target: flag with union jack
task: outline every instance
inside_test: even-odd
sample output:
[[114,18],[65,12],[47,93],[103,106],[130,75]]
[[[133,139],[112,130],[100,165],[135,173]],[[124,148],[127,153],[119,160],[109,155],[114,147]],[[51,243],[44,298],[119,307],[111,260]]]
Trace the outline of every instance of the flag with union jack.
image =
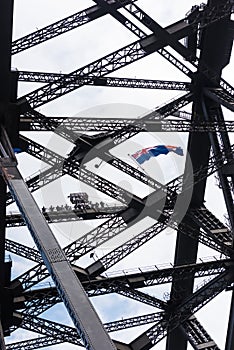
[[158,145],[156,146],[148,147],[138,151],[135,153],[131,155],[139,164],[143,164],[144,162],[148,160],[152,157],[154,157],[158,156],[162,154],[166,155],[170,152],[173,152],[177,154],[178,155],[183,156],[183,150],[182,148],[177,146],[172,146]]

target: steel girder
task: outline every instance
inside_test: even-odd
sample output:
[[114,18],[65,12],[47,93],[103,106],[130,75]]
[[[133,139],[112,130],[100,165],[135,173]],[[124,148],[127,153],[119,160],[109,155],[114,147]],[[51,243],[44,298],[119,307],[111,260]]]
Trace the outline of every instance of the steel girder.
[[[16,40],[12,44],[12,54],[16,54],[22,51],[39,44],[43,42],[51,39],[57,36],[67,32],[98,18],[108,13],[102,7],[98,6],[93,6],[74,14],[52,24],[26,36]],[[232,12],[232,3],[230,0],[225,6],[221,6],[217,5],[212,8],[208,8],[197,16],[195,23],[201,22],[203,26],[218,20],[227,16]],[[130,3],[130,1],[116,1],[115,5],[116,9],[122,7]]]
[[182,326],[182,328],[186,335],[186,336],[193,347],[194,349],[198,350],[203,347],[204,347],[208,350],[219,350],[219,348],[217,345],[199,322],[193,314]]
[[[127,254],[141,245],[147,240],[155,236],[159,229],[159,232],[165,228],[167,224],[167,221],[162,223],[156,224],[142,233],[142,235],[138,235],[134,240],[126,244],[124,248],[122,247],[117,248],[114,252],[101,260],[106,261],[104,265],[108,268],[113,264],[119,260],[119,257],[123,258]],[[220,251],[228,251],[228,247],[230,241],[230,237],[225,237],[224,232],[228,233],[226,228],[222,225],[220,227],[216,221],[216,227],[212,226],[208,227],[207,215],[203,216],[208,212],[206,210],[202,210],[199,212],[195,213],[196,221],[201,222],[206,233],[210,234],[215,242],[216,238],[214,236],[216,228],[218,234],[220,229],[223,230],[223,235],[218,238],[217,243],[222,245],[222,242],[226,242],[227,246],[223,245],[223,250]],[[113,231],[112,234],[115,235],[119,233],[127,227],[122,225],[123,222],[121,218],[115,218],[108,221],[102,225],[104,227],[104,231],[99,229],[99,231],[104,238],[104,242],[106,238],[104,233],[107,227],[111,227],[117,224],[117,231]],[[197,176],[201,182],[208,169],[208,174],[213,173],[214,169],[217,170],[216,166],[218,163],[218,158],[214,158],[215,162],[215,168],[211,160],[211,168],[206,169],[202,169]],[[159,189],[163,187],[158,184],[154,183],[154,181],[148,178],[144,174],[140,173],[141,177],[138,179],[150,185],[154,188]],[[171,184],[170,185],[169,190],[172,194],[172,201],[175,194],[175,190],[179,191],[178,190],[178,186],[180,187],[181,182],[182,178],[181,178]],[[185,229],[180,228],[181,232],[184,232],[194,237],[196,236],[196,230],[192,229],[188,225],[183,228]],[[132,175],[134,173],[136,178],[137,172],[129,166],[125,165],[124,171]],[[212,244],[206,239],[206,235],[201,235],[200,240],[205,243]],[[73,251],[77,250],[77,248],[81,246],[81,242],[79,241],[73,245]],[[100,261],[95,264],[100,268]],[[93,238],[96,234],[95,230],[92,234]],[[168,192],[168,188],[164,188],[165,192]],[[117,160],[116,160],[117,163],[124,164]],[[93,249],[93,243],[89,249]],[[85,252],[88,252],[86,243],[86,248]],[[222,241],[219,240],[222,236]],[[208,214],[209,217],[212,214]],[[68,253],[67,249],[65,253]],[[108,235],[108,240],[110,237]],[[90,272],[93,268],[92,266]],[[96,270],[94,268],[93,272]]]
[[[221,33],[229,31],[228,26],[229,20],[228,18],[215,24],[202,33],[202,47],[200,57],[198,64],[198,73],[196,82],[197,87],[194,100],[193,111],[193,116],[192,120],[197,120],[201,114],[203,120],[209,121],[204,115],[204,109],[202,106],[202,102],[203,88],[212,86],[217,87],[217,82],[213,81],[214,85],[203,75],[203,67],[207,65],[214,71],[216,72],[216,79],[220,79],[222,68],[228,63],[228,59],[225,55],[217,54],[216,60],[213,60],[214,52],[221,52],[230,51],[232,43],[229,39],[229,35],[224,34],[226,41],[220,40],[216,41],[216,32],[220,31]],[[210,148],[212,144],[211,138],[217,136],[210,133],[202,135],[203,134],[190,134],[188,145],[188,148],[195,171],[199,168],[208,163]],[[188,240],[182,239],[178,235],[175,262],[179,264],[187,260],[191,262],[196,260],[198,244],[194,244]],[[204,199],[206,184],[205,180],[194,187],[194,194],[191,201],[191,207],[198,207],[203,204]],[[168,338],[167,346],[167,350],[171,350],[175,346],[181,349],[186,349],[186,342],[182,337],[179,329],[173,332]],[[175,282],[172,289],[172,297],[177,298],[178,301],[187,297],[192,293],[193,287],[193,280],[191,279],[182,284],[184,291],[182,295],[179,295],[176,291],[177,283]],[[211,6],[218,3],[215,1],[209,1],[208,5]],[[216,148],[216,155],[220,150]],[[224,148],[229,149],[228,144]],[[209,108],[212,104],[209,101]],[[212,121],[217,119],[212,117]],[[226,5],[224,1],[222,5]],[[208,44],[209,49],[206,48]]]
[[[11,344],[6,347],[7,350],[18,349],[24,349],[28,345],[34,344],[34,346],[38,346],[43,344],[48,346],[56,343],[56,339],[59,340],[58,343],[63,342],[67,342],[75,344],[83,347],[83,345],[77,337],[76,329],[68,326],[65,326],[61,324],[37,317],[33,317],[29,315],[19,314],[19,317],[23,317],[23,321],[21,325],[22,328],[31,331],[45,335],[48,337],[48,342],[45,341],[44,337],[38,338],[38,342],[35,342],[35,340],[31,340],[27,342],[19,342]],[[107,323],[104,325],[108,332],[114,332],[131,327],[135,327],[143,325],[150,323],[154,323],[161,319],[162,316],[161,313],[153,313],[149,314],[122,320]]]
[[[223,237],[223,242],[227,242],[226,241],[230,242],[230,237],[228,232],[226,228],[220,227],[220,223],[218,223],[216,222],[212,227],[209,222],[209,227],[204,227],[209,230],[207,231],[212,231],[212,230],[218,234],[218,230],[225,230]],[[218,21],[221,18],[223,18],[227,16],[227,12],[229,15],[231,9],[229,1],[225,3],[226,7],[224,5],[223,7],[223,11],[221,15],[217,16],[217,14],[215,14],[214,21]],[[135,132],[136,131],[132,130],[129,132],[128,130],[128,137],[135,134]],[[229,158],[232,151],[231,148],[225,155],[228,159],[228,156]],[[207,211],[205,216],[204,214],[202,217],[202,221],[204,224],[205,219],[207,216]],[[232,91],[227,84],[226,86],[225,84],[225,88],[227,88],[229,92],[233,92]],[[207,293],[207,300],[212,297],[211,294]],[[219,160],[219,162],[221,158],[226,160],[227,159],[223,157],[223,153],[222,156],[220,154]],[[204,173],[201,172],[197,174],[199,176],[201,173],[204,177],[202,178],[205,178],[206,177]],[[135,345],[137,344],[133,342],[131,345],[134,350]],[[143,344],[143,346],[150,346],[154,343],[152,341],[150,345]],[[126,130],[123,134],[122,140],[124,140],[124,139],[126,132]],[[137,28],[135,26],[135,32],[137,32]],[[216,286],[218,291],[218,284],[217,282]],[[211,13],[211,19],[212,17],[212,11],[210,11]],[[183,102],[183,97],[181,100],[182,104]],[[181,305],[182,311],[184,311],[182,306]],[[196,215],[196,217],[198,217],[197,213],[195,213]],[[230,281],[232,278],[229,276],[227,279],[230,277]],[[216,161],[216,156],[214,157]],[[172,60],[172,55],[171,58],[171,62]],[[183,319],[184,315],[181,319]],[[165,51],[164,54],[166,55]],[[133,29],[133,27],[130,28]],[[47,122],[50,123],[50,121]],[[229,244],[228,244],[229,246],[231,245]],[[124,3],[123,1],[122,4]],[[209,11],[209,6],[208,9]],[[210,290],[212,289],[211,287]],[[196,305],[195,308],[196,310]],[[168,328],[168,323],[167,326]],[[228,7],[228,11],[227,9]]]
[[[84,286],[89,295],[98,295],[105,293],[123,291],[121,284],[126,283],[133,286],[135,282],[137,287],[146,285],[150,285],[160,283],[169,283],[172,279],[176,274],[180,280],[188,277],[187,273],[192,274],[196,273],[196,277],[208,276],[222,272],[229,268],[230,264],[229,260],[217,261],[218,260],[197,265],[189,266],[185,266],[167,269],[151,271],[147,271],[144,273],[131,274],[123,276],[110,277],[102,280],[96,280],[84,282]],[[46,309],[43,305],[53,303],[56,301],[56,289],[53,290],[51,289],[37,290],[24,294],[25,299],[29,301],[29,304],[25,311],[28,310],[27,314],[23,314],[23,320],[22,327],[31,330],[25,326],[29,322],[35,324],[35,319],[28,315],[34,309],[33,305],[37,298],[39,298],[37,304],[35,304],[35,308],[34,317],[39,312]],[[123,329],[128,325],[130,327],[146,323],[150,320],[153,322],[157,321],[157,314],[153,314],[127,320],[110,323],[106,325],[108,331],[113,331]],[[50,324],[52,328],[49,335],[51,336],[51,331],[55,332],[56,337],[61,337],[57,333],[56,327],[50,322],[44,320],[43,330],[46,324]],[[69,342],[69,337],[66,337],[66,333],[62,329],[62,333]],[[158,320],[162,320],[160,314],[158,314]],[[58,325],[60,329],[59,332],[61,332],[61,325]],[[146,282],[146,284],[140,282],[140,280]],[[30,308],[30,300],[32,304]],[[166,303],[164,308],[167,308]],[[36,322],[37,326],[39,319]],[[99,294],[96,292],[100,290]]]
[[[83,209],[77,210],[78,209],[70,210],[65,210],[67,209],[56,211],[49,211],[49,210],[44,213],[45,219],[50,223],[64,222],[73,221],[85,220],[110,218],[125,208],[124,206],[117,206],[115,207],[107,207],[102,209],[98,208],[97,210],[93,209],[81,210]],[[6,227],[14,227],[25,226],[25,222],[20,214],[10,214],[6,216]]]
[[[234,132],[234,121],[227,121],[223,122],[217,121],[212,122],[200,121],[192,122],[189,120],[174,119],[156,120],[152,121],[132,119],[117,119],[119,120],[108,118],[66,118],[60,117],[62,118],[52,118],[56,121],[60,120],[62,125],[67,128],[71,128],[77,132],[93,131],[106,132],[112,132],[113,129],[118,130],[129,127],[130,125],[134,125],[135,127],[141,129],[143,133],[144,131],[155,132],[159,130],[163,132],[214,132],[221,131]],[[36,121],[36,119],[30,119],[31,129],[37,131],[45,131],[48,129],[44,126]],[[26,120],[22,118],[22,124]],[[48,117],[48,121],[53,119]]]
[[[61,79],[53,85],[49,84],[22,97],[19,101],[26,100],[30,105],[32,109],[40,106],[62,96],[63,95],[85,85],[91,79],[101,77],[111,73],[136,61],[151,54],[153,52],[147,50],[143,41],[139,40],[118,50],[102,58],[67,75],[67,79]],[[182,28],[176,31],[174,35],[178,39],[185,36],[188,32],[186,34],[186,28]],[[155,46],[155,50],[164,53],[164,49],[162,44],[156,41]],[[178,65],[176,58],[168,52],[166,52],[167,59]],[[83,75],[83,80],[78,85],[76,79]],[[187,67],[185,73],[189,74]],[[72,76],[73,80],[69,80],[70,76]]]
[[[35,32],[16,40],[12,44],[12,53],[13,55],[18,53],[29,48],[56,37],[67,32],[85,24],[102,16],[106,14],[106,11],[102,11],[104,10],[98,6],[93,6],[72,15],[54,23]],[[115,4],[116,8],[121,8],[124,4],[124,2],[119,1]],[[130,0],[125,2],[125,4],[129,3],[137,0]]]
[[[156,50],[171,63],[192,79],[193,73],[188,67],[183,64],[174,56],[162,47],[157,45],[157,41],[153,44],[154,50],[148,48],[147,38],[143,32],[142,36],[140,28],[136,31],[134,28],[133,32],[139,37],[144,39],[129,45],[88,65],[69,74],[64,78],[59,79],[54,87],[50,84],[23,97],[28,100],[32,108],[37,107],[88,83],[89,79],[101,77],[146,56]],[[128,11],[139,20],[140,19],[154,34],[162,36],[164,42],[163,47],[168,43],[174,47],[193,64],[195,68],[198,68],[197,64],[195,64],[194,59],[186,49],[178,41],[179,37],[174,34],[172,28],[162,28],[135,4],[129,6],[125,5]],[[199,60],[199,70],[209,78],[213,82],[220,85],[222,90],[229,94],[233,94],[233,90],[231,86],[222,79],[220,80],[217,74],[209,70],[206,64]],[[109,5],[107,1],[101,1],[101,3],[106,5],[108,10],[117,19],[126,27],[131,30],[135,25],[113,7]],[[187,26],[182,19],[180,27],[177,22],[178,34],[182,31],[184,37],[185,35],[184,30]],[[77,80],[81,75],[84,80],[77,85]],[[191,25],[187,24],[189,31],[191,31]],[[94,71],[98,65],[98,72]],[[69,81],[70,75],[74,79]],[[76,81],[76,85],[74,87],[74,80]],[[90,78],[88,75],[90,71]],[[209,22],[211,25],[213,22]]]
[[[12,90],[12,79],[10,71],[11,63],[11,57],[10,55],[12,38],[13,8],[14,3],[13,0],[4,0],[1,2],[0,21],[0,80],[0,137],[3,131],[2,127],[3,123],[8,132],[13,118],[9,114],[9,106],[15,99],[15,95]],[[0,313],[1,317],[0,322],[0,349],[5,350],[5,346],[4,335],[9,323],[12,319],[12,315],[11,310],[4,310],[8,308],[4,300],[4,294],[6,294],[6,289],[8,285],[10,277],[8,272],[9,270],[5,261],[5,230],[6,200],[6,185],[0,175],[0,291]]]
[[228,284],[233,280],[233,274],[230,270],[229,273],[223,273],[216,277],[211,281],[207,283],[204,287],[202,287],[196,292],[189,296],[169,315],[169,321],[166,317],[148,330],[140,335],[138,338],[131,342],[131,347],[136,350],[139,345],[141,348],[150,349],[154,345],[158,343],[162,338],[166,336],[167,332],[171,332],[190,317],[192,313],[198,310],[211,300],[218,294],[225,289]]
[[[157,80],[143,79],[129,78],[107,77],[102,78],[93,80],[91,76],[88,82],[89,85],[99,86],[116,87],[136,88],[153,89],[177,90],[182,91],[187,91],[191,88],[191,84],[186,82],[170,81]],[[34,72],[18,71],[19,77],[19,81],[28,82],[51,83],[55,83],[61,79],[67,79],[66,74],[54,73]],[[82,76],[78,79],[74,76],[69,76],[69,78],[73,83],[75,78],[77,79],[77,83],[82,82]]]

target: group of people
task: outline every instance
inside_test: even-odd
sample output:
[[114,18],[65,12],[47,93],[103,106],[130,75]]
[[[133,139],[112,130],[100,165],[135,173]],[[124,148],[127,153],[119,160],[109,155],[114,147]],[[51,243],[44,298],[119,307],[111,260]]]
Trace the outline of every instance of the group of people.
[[105,204],[102,200],[99,204],[98,202],[94,203],[90,201],[85,202],[77,201],[78,202],[74,203],[74,208],[73,208],[67,204],[59,206],[60,205],[54,206],[51,205],[49,208],[42,207],[42,213],[58,211],[63,211],[79,210],[96,209],[96,210],[100,208],[103,209],[105,206]]
[[72,210],[73,208],[70,206],[66,204],[64,205],[58,206],[58,205],[54,207],[54,206],[51,205],[49,208],[45,208],[43,205],[42,209],[42,213],[49,212],[47,211],[51,212],[56,211]]

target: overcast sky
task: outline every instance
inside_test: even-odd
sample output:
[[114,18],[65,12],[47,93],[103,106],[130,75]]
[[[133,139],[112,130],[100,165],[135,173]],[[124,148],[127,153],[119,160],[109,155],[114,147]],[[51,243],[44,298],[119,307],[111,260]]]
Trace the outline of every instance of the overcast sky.
[[[12,60],[12,67],[22,70],[69,73],[111,52],[135,41],[136,37],[114,19],[108,15],[40,45],[14,56]],[[38,109],[47,116],[92,116],[107,115],[115,113],[126,116],[139,116],[178,95],[178,91],[172,91],[91,87],[83,87]],[[33,0],[15,0],[13,39],[17,39],[58,20],[93,5],[94,1],[84,0]],[[117,265],[112,270],[131,268],[173,262],[176,234],[169,229]],[[190,80],[156,53],[111,74],[111,76],[186,81]],[[224,292],[197,313],[197,317],[220,348],[224,348],[225,330],[227,326],[230,293]],[[34,194],[40,206],[45,206],[68,203],[67,197],[70,192],[87,191],[93,201],[104,200],[108,203],[115,203],[113,200],[68,177],[63,179]],[[93,298],[94,303],[104,322],[147,313],[154,312],[152,308],[116,295]],[[174,1],[164,0],[139,0],[137,4],[164,27],[182,18],[199,1],[185,0]],[[176,144],[186,149],[187,135],[159,134],[152,133],[147,135],[141,134],[112,150],[114,155],[134,165],[128,155],[142,148],[157,144]],[[144,165],[144,172],[164,183],[183,173],[184,159],[174,155],[152,159]],[[64,246],[97,225],[97,220],[89,222],[53,225],[58,240]],[[141,196],[150,193],[150,189],[114,172],[114,179],[110,178],[109,168],[104,165],[95,170],[96,159],[88,164],[89,169],[105,177],[108,173],[108,178],[122,187],[129,189]],[[206,206],[222,220],[225,209],[222,194],[215,184],[215,178],[211,176],[206,196]],[[51,133],[33,133],[33,139],[65,156],[71,151],[72,145],[62,140]],[[20,169],[25,177],[46,166],[29,156],[18,155]],[[41,316],[59,322],[71,323],[63,306],[59,305]],[[16,235],[21,243],[35,246],[26,228],[8,230],[8,237],[16,239]],[[114,334],[112,338],[128,342],[132,340],[146,328],[122,331]],[[14,256],[14,276],[30,267],[32,264]],[[165,293],[170,291],[169,285],[146,290],[159,298],[163,298]],[[19,83],[19,97],[40,86],[30,83]],[[153,223],[148,220],[118,239],[118,242]],[[115,240],[96,250],[99,258],[117,244]],[[199,249],[199,257],[216,255],[218,254],[201,245]],[[25,338],[27,332],[17,331],[7,341],[16,341]],[[49,347],[56,349],[77,349],[77,347],[68,344]],[[233,66],[233,61],[229,68],[225,68],[224,75],[226,79],[230,78]],[[79,262],[85,266],[93,261],[87,257]],[[152,349],[161,350],[165,348],[163,341]],[[16,210],[12,205],[9,210]]]

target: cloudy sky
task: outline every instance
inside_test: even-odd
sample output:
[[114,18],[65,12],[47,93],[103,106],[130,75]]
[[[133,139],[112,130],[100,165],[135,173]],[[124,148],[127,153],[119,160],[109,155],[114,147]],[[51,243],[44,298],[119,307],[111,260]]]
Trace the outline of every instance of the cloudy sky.
[[[40,45],[14,56],[11,65],[19,70],[69,73],[138,39],[114,19],[108,15]],[[113,114],[139,117],[148,111],[179,95],[178,91],[172,91],[91,87],[87,86],[82,88],[39,108],[40,112],[50,116],[112,116]],[[94,1],[84,0],[33,0],[15,0],[13,40],[21,37],[56,21],[93,5]],[[175,232],[167,230],[117,265],[113,270],[139,267],[139,260],[141,266],[157,265],[174,261]],[[111,74],[111,76],[153,79],[188,81],[188,78],[180,73],[159,55],[155,53],[137,62]],[[224,348],[225,331],[227,323],[230,293],[223,293],[197,314],[198,318],[217,343],[220,348]],[[87,191],[92,201],[104,200],[108,203],[114,203],[113,199],[107,197],[72,179],[65,177],[44,190],[34,193],[40,206],[46,206],[66,203],[69,192]],[[182,18],[199,1],[185,0],[174,1],[164,0],[139,0],[137,4],[164,27]],[[151,308],[118,296],[95,297],[93,301],[104,322],[153,312]],[[175,143],[186,149],[187,135],[159,134],[152,133],[147,135],[141,134],[112,150],[114,155],[135,166],[129,158],[128,153],[159,143]],[[167,158],[151,159],[144,167],[144,172],[164,183],[183,173],[184,160],[174,155]],[[65,245],[88,231],[101,222],[90,222],[52,225],[58,240]],[[211,176],[206,196],[207,207],[222,220],[225,209],[221,191],[217,189],[215,178]],[[72,145],[51,133],[33,133],[33,139],[42,144],[65,156],[70,152]],[[20,170],[26,178],[39,169],[44,168],[45,164],[21,153],[18,157]],[[148,188],[114,172],[112,182],[118,177],[118,185],[142,196],[151,192]],[[35,246],[26,229],[8,229],[8,237],[16,239],[25,244]],[[62,305],[55,307],[43,316],[55,321],[71,323]],[[128,342],[135,338],[145,328],[119,332],[113,335],[113,338]],[[28,268],[32,264],[14,256],[14,268],[13,272],[15,276]],[[22,82],[19,86],[19,97],[41,85]],[[114,240],[95,251],[100,258],[118,243]],[[165,292],[169,292],[169,286],[153,288],[149,291],[158,298],[163,298]],[[199,247],[199,258],[218,254],[205,247]],[[151,224],[147,221],[121,237],[119,241]],[[110,178],[110,170],[104,165],[96,170],[99,175]],[[15,332],[7,341],[15,341],[25,338],[26,332]],[[232,64],[224,70],[224,77],[228,79],[233,68]],[[85,266],[93,262],[87,257],[80,262]],[[153,349],[163,350],[164,346],[163,341]],[[89,169],[95,171],[95,161],[88,164]],[[57,345],[53,349],[64,349],[64,345]],[[66,345],[66,349],[78,349],[74,346]],[[12,206],[9,210],[14,211],[16,207]]]

